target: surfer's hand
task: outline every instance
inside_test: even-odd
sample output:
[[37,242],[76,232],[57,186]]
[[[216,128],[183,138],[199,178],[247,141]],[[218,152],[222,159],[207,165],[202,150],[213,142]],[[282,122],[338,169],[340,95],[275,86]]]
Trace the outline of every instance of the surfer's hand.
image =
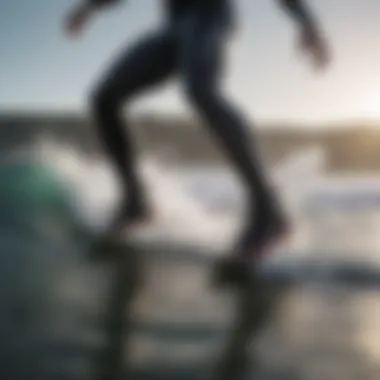
[[93,9],[86,4],[83,3],[73,9],[68,15],[65,25],[65,29],[68,35],[75,37],[79,35],[84,29],[86,25],[89,21],[93,13]]
[[300,48],[303,52],[311,55],[316,69],[321,70],[326,69],[330,62],[330,54],[329,49],[325,40],[322,36],[318,29],[306,26],[301,29],[299,45]]

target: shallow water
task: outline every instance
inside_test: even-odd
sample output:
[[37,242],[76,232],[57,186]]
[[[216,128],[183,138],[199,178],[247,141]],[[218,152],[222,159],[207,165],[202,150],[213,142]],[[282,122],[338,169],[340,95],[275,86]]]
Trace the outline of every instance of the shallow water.
[[[92,379],[98,368],[97,356],[105,343],[104,319],[110,288],[114,279],[114,268],[109,265],[90,263],[83,254],[85,246],[71,238],[55,240],[37,239],[33,245],[29,237],[16,231],[3,230],[0,271],[1,287],[1,344],[0,351],[5,359],[0,366],[0,374],[12,374],[15,379],[43,378],[72,379]],[[301,286],[283,295],[281,304],[256,343],[257,361],[252,373],[259,372],[264,379],[311,379],[378,379],[380,374],[379,322],[377,316],[380,300],[377,291],[360,291],[322,282],[311,286]],[[149,257],[145,288],[135,304],[133,314],[137,323],[133,335],[132,357],[136,378],[190,379],[208,375],[233,320],[234,300],[231,296],[217,293],[209,287],[209,267],[191,260],[182,261],[169,256],[165,258]],[[160,220],[143,234],[151,238],[191,243],[194,253],[198,253],[196,246],[219,248],[230,242],[238,225],[239,210],[242,206],[241,194],[231,173],[213,168],[183,172],[161,168],[155,160],[149,159],[141,165],[153,199],[160,211]],[[308,191],[325,179],[309,159],[303,167],[300,163],[287,166],[286,176],[274,171],[274,177],[299,228],[298,240],[277,255],[315,259],[315,251],[324,263],[336,257],[378,263],[377,249],[380,224],[375,207],[343,208],[343,212],[319,206],[315,209],[307,207]],[[102,228],[111,214],[118,196],[116,183],[108,168],[100,162],[88,161],[73,151],[49,145],[39,152],[63,173],[75,186],[77,212],[84,222],[96,228]],[[307,169],[309,176],[307,183],[302,181],[302,173]],[[287,178],[292,185],[287,189]]]

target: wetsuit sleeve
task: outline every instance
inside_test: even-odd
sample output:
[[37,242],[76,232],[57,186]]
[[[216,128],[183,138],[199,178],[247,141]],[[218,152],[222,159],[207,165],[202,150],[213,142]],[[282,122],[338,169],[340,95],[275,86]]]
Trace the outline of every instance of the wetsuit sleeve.
[[108,6],[114,5],[121,2],[121,0],[87,0],[87,4],[92,7],[96,8],[100,8]]
[[297,21],[304,25],[306,25],[310,26],[315,24],[314,19],[313,19],[310,11],[303,0],[279,0],[281,6]]

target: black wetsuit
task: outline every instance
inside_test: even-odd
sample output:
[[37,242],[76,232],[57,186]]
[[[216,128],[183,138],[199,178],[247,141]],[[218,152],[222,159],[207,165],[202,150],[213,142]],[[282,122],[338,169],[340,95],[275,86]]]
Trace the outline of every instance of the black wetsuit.
[[[240,242],[247,245],[251,244],[254,219],[262,222],[262,231],[270,228],[274,207],[268,184],[260,167],[260,161],[256,156],[249,124],[220,91],[220,84],[223,74],[223,59],[228,35],[234,23],[230,0],[166,0],[165,4],[168,19],[162,28],[137,41],[135,45],[124,50],[95,89],[92,100],[92,106],[100,134],[129,194],[124,210],[124,218],[133,218],[140,212],[143,201],[143,190],[136,169],[134,148],[122,116],[122,107],[138,94],[151,88],[178,74],[188,99],[225,151],[245,182],[251,204],[247,208],[247,230]],[[99,6],[117,2],[111,0],[91,1]]]

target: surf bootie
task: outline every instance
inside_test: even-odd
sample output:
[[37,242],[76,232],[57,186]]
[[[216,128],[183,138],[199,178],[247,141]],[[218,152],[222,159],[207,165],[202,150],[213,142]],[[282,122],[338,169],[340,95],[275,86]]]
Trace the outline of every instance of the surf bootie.
[[281,217],[279,213],[265,213],[261,219],[257,217],[257,223],[253,222],[248,223],[240,237],[231,255],[222,259],[217,262],[213,278],[213,281],[216,286],[226,286],[233,285],[241,286],[248,283],[251,279],[256,266],[260,263],[261,259],[271,252],[270,251],[288,235],[288,225],[285,221],[285,218]]
[[153,213],[152,209],[147,202],[140,199],[125,199],[122,203],[113,220],[109,228],[95,239],[94,248],[96,255],[113,252],[118,252],[121,248],[125,246],[125,239],[128,235],[128,232],[149,223],[153,218]]

